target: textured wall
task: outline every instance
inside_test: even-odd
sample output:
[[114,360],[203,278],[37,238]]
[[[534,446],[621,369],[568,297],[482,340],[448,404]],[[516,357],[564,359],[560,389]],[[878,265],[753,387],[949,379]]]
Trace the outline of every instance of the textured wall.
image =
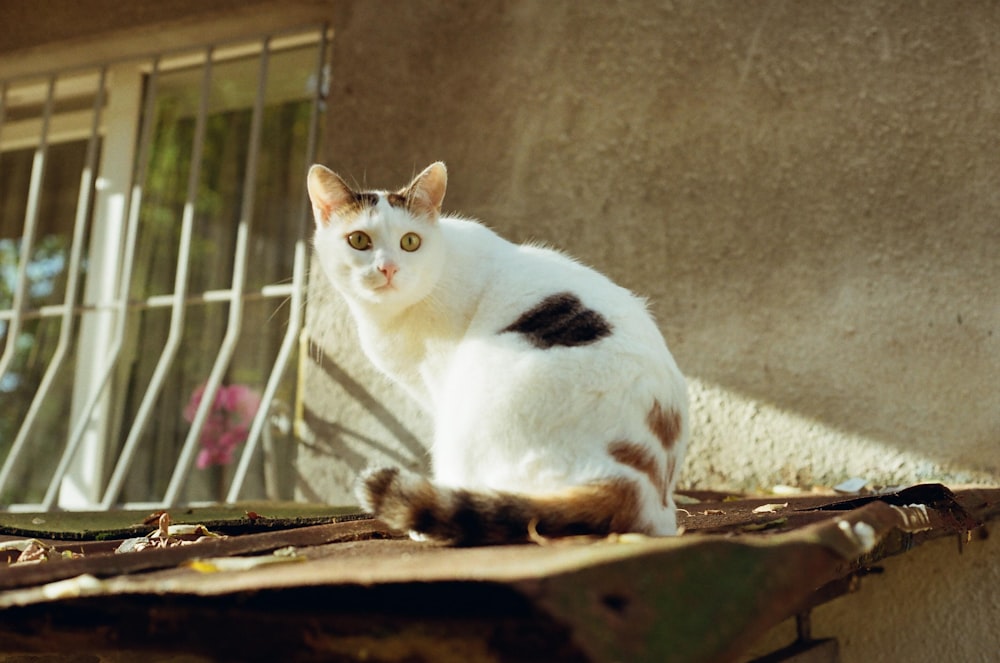
[[[954,538],[937,539],[901,556],[884,560],[880,565],[882,573],[862,578],[858,590],[814,609],[811,619],[813,638],[837,638],[843,663],[880,661],[933,663],[944,661],[988,663],[995,660],[1000,649],[1000,594],[994,590],[1000,583],[1000,539],[995,534],[984,541],[975,539],[960,552]],[[751,649],[744,660],[749,660],[788,645],[795,640],[795,624],[792,618],[763,636]]]
[[[996,183],[1000,157],[1000,5],[881,2],[837,7],[830,3],[583,3],[569,2],[415,3],[343,2],[334,7],[333,79],[325,159],[335,170],[374,186],[398,186],[434,158],[448,161],[451,177],[445,208],[479,217],[512,240],[537,239],[559,246],[647,297],[681,366],[691,378],[695,423],[683,484],[747,489],[779,483],[830,484],[858,474],[878,482],[1000,480],[1000,195]],[[312,363],[306,400],[312,423],[326,426],[322,463],[306,463],[306,494],[340,496],[329,475],[348,478],[350,469],[330,466],[330,452],[359,467],[369,455],[418,462],[427,422],[366,367],[337,303],[309,310],[310,325],[326,356],[319,371]],[[314,303],[328,294],[314,283]]]

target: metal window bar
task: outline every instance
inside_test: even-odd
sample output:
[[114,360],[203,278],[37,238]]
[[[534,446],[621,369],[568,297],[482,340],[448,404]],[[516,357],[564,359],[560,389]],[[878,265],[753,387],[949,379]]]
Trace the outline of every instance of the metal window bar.
[[[80,271],[87,217],[92,196],[98,144],[101,113],[104,96],[104,84],[107,71],[104,67],[100,72],[98,86],[94,102],[91,126],[84,165],[82,170],[67,272],[67,281],[61,315],[59,335],[56,349],[29,407],[0,474],[0,489],[5,484],[16,460],[24,447],[33,428],[42,405],[49,394],[63,365],[70,347],[74,329],[74,311],[78,295]],[[26,254],[22,254],[21,264],[26,265],[28,261]]]
[[[48,147],[48,133],[55,96],[56,76],[49,76],[42,118],[42,123],[39,142],[34,154],[29,184],[27,203],[18,258],[18,267],[13,295],[12,316],[8,325],[4,352],[0,359],[0,378],[6,373],[15,355],[17,343],[21,330],[28,278],[28,266],[33,249],[45,166]],[[24,447],[25,436],[18,435],[8,454],[8,457],[0,470],[0,491],[9,479],[17,459]]]
[[[258,292],[245,291],[248,241],[254,212],[254,189],[270,49],[275,37],[306,34],[305,28],[264,38],[259,44],[258,87],[253,110],[231,289],[188,294],[186,284],[191,230],[201,150],[204,142],[204,118],[213,57],[220,44],[205,49],[202,85],[184,213],[174,293],[130,301],[129,296],[139,231],[139,218],[155,122],[157,83],[163,54],[153,57],[142,106],[142,120],[132,178],[124,205],[127,212],[126,232],[121,248],[116,299],[84,306],[78,300],[82,241],[91,194],[105,78],[110,62],[101,71],[73,232],[68,280],[63,305],[24,310],[25,273],[34,232],[47,144],[46,137],[54,99],[54,87],[59,73],[51,74],[31,183],[18,269],[17,292],[12,310],[0,311],[0,320],[10,320],[0,379],[8,369],[14,349],[16,332],[25,319],[60,316],[62,320],[58,345],[22,424],[0,471],[0,491],[4,487],[37,418],[35,403],[43,401],[59,372],[73,331],[73,316],[88,311],[110,310],[115,313],[114,331],[97,388],[90,393],[80,416],[70,425],[71,430],[41,504],[0,504],[0,510],[25,511],[55,509],[61,485],[81,445],[88,423],[110,383],[119,361],[126,331],[126,313],[133,308],[171,307],[171,330],[115,468],[97,506],[106,510],[117,506],[136,508],[174,506],[179,502],[193,463],[199,437],[242,331],[243,304],[246,299],[292,297],[288,324],[226,497],[230,503],[238,499],[268,418],[281,375],[285,371],[301,327],[307,264],[308,206],[303,202],[295,238],[292,283],[266,286]],[[116,504],[143,428],[147,423],[167,369],[177,356],[179,333],[187,306],[196,302],[229,301],[230,307],[226,334],[165,494],[161,501]],[[325,94],[323,77],[328,29],[322,25],[308,31],[315,35],[319,54],[303,172],[315,158],[319,115]],[[0,83],[0,129],[2,133],[8,100],[9,81]]]
[[[281,377],[284,372],[302,327],[308,256],[307,240],[312,212],[304,196],[298,215],[298,223],[294,254],[289,324],[262,396],[262,402],[272,403]],[[266,419],[266,409],[260,408],[252,423],[236,471],[231,482],[226,501],[232,503],[238,501],[249,470],[250,464],[258,446]],[[315,162],[319,115],[324,93],[323,80],[317,79],[310,114],[309,127],[303,167],[303,173]],[[326,41],[325,33],[318,46],[318,60],[315,70],[322,73],[326,59]]]
[[140,440],[180,345],[186,310],[185,300],[187,289],[190,249],[199,182],[201,173],[202,150],[204,145],[205,128],[212,75],[212,50],[210,47],[206,52],[193,141],[191,163],[183,212],[174,288],[171,298],[171,318],[168,337],[140,405],[101,502],[102,508],[110,508],[118,497]]
[[20,247],[18,267],[13,296],[13,317],[8,327],[4,351],[0,358],[0,377],[6,373],[14,356],[16,348],[16,340],[20,333],[24,303],[27,287],[27,275],[28,259],[34,247],[35,233],[48,147],[48,133],[55,96],[56,76],[50,76],[48,82],[39,142],[34,154],[30,179],[27,203]]
[[261,50],[258,74],[258,85],[253,110],[244,180],[240,219],[238,223],[228,320],[226,331],[218,356],[209,377],[190,429],[165,495],[164,502],[167,506],[175,506],[194,461],[199,438],[236,347],[243,324],[243,295],[246,279],[246,264],[249,238],[253,217],[255,197],[255,187],[269,63],[269,40],[265,38]]
[[139,142],[138,153],[129,197],[125,204],[128,214],[127,228],[122,266],[119,278],[119,292],[115,302],[110,306],[116,313],[113,338],[106,356],[98,387],[92,391],[72,431],[67,445],[51,480],[41,507],[47,511],[52,509],[58,497],[62,482],[82,442],[90,420],[108,385],[116,366],[125,339],[126,311],[138,233],[140,209],[155,116],[155,105],[160,59],[156,58],[153,62],[152,70],[148,78],[143,111],[143,129]]

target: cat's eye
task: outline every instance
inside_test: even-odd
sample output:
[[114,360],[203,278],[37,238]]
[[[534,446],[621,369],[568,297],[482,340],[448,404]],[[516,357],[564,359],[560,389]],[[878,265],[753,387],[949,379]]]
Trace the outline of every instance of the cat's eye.
[[411,232],[406,234],[401,238],[400,245],[404,251],[411,252],[416,251],[421,246],[421,237],[415,233]]
[[369,236],[365,233],[361,231],[354,231],[347,236],[347,240],[350,246],[355,249],[360,251],[364,251],[371,248],[372,242]]

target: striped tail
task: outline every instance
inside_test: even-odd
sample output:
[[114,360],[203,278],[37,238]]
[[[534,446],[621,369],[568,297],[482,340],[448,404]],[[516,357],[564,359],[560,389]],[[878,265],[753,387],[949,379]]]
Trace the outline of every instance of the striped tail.
[[502,492],[481,492],[440,487],[425,478],[393,468],[383,468],[366,472],[359,483],[357,494],[363,508],[377,516],[393,529],[418,533],[429,538],[463,546],[520,542],[528,539],[533,533],[545,537],[633,532],[649,533],[650,526],[644,524],[638,486],[626,479],[615,479],[566,489],[546,495],[530,495]]

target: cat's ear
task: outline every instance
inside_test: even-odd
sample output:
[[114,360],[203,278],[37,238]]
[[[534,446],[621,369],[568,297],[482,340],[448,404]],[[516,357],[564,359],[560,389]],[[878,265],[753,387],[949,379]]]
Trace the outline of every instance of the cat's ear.
[[435,219],[439,216],[447,184],[447,171],[443,162],[435,162],[429,166],[412,181],[401,194],[406,198],[408,209],[413,213]]
[[329,224],[331,217],[355,202],[355,194],[345,182],[335,173],[322,165],[316,164],[309,169],[307,180],[307,186],[317,227],[323,227]]

